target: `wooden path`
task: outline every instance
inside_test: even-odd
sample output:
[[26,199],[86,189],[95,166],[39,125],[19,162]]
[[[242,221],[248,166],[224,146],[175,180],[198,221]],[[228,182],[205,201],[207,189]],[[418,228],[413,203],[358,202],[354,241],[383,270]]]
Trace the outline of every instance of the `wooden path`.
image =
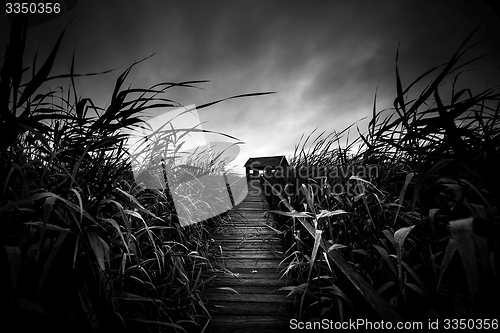
[[229,212],[231,220],[213,237],[215,241],[214,250],[217,254],[213,263],[214,270],[207,273],[216,276],[210,283],[210,287],[224,288],[228,287],[236,290],[238,294],[230,290],[219,289],[208,292],[206,297],[207,307],[212,317],[206,332],[257,332],[261,333],[272,332],[289,332],[290,319],[294,318],[293,311],[293,301],[285,298],[287,292],[276,290],[286,285],[286,281],[280,278],[279,264],[283,257],[283,250],[280,240],[269,226],[273,225],[272,217],[264,217],[264,212],[270,209],[261,190],[259,179],[250,181],[249,193],[243,201]]

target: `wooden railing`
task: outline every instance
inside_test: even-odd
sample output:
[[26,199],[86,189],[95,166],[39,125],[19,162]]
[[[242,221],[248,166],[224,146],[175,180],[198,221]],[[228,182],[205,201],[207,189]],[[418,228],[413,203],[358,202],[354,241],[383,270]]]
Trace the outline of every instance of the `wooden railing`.
[[[337,270],[342,274],[343,280],[349,281],[352,286],[366,302],[366,304],[380,319],[393,324],[393,331],[395,332],[404,331],[396,329],[396,324],[403,321],[402,317],[394,310],[364,278],[344,259],[337,250],[328,251],[329,245],[322,237],[320,245],[327,255],[329,260],[333,263]],[[269,186],[275,196],[279,198],[280,202],[284,204],[287,209],[291,212],[296,212],[296,211],[271,184],[263,177],[261,178],[262,185]],[[311,236],[314,240],[315,234],[315,230],[313,225],[304,218],[296,217],[296,218],[304,228]]]

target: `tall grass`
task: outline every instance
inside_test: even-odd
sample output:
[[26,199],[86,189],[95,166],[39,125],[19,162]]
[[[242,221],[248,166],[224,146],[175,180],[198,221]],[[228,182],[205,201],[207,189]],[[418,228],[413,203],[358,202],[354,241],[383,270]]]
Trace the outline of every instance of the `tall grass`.
[[[374,288],[406,319],[442,317],[497,318],[500,309],[496,300],[500,295],[498,286],[499,238],[500,132],[500,89],[493,87],[477,93],[467,88],[457,89],[460,78],[479,58],[464,60],[477,43],[471,43],[474,31],[445,64],[430,69],[405,88],[399,74],[398,57],[396,63],[396,96],[393,109],[377,111],[375,98],[371,120],[365,133],[358,130],[359,137],[349,143],[349,128],[340,133],[310,135],[297,144],[289,169],[268,177],[269,182],[279,189],[297,213],[275,212],[284,216],[281,227],[286,236],[290,264],[284,272],[299,281],[299,286],[288,288],[303,295],[300,314],[307,320],[322,318],[342,319],[350,307],[349,294],[342,292],[346,285],[338,285],[336,274],[318,248],[319,240],[303,229],[296,219],[303,216],[314,224],[317,236],[330,244],[329,251],[339,251]],[[429,79],[424,89],[413,99],[408,98],[415,86]],[[283,209],[282,203],[271,197],[275,208]],[[441,93],[447,89],[451,95],[445,99]],[[363,317],[363,314],[350,312],[352,316]]]
[[[3,62],[0,80],[0,131],[2,135],[0,154],[0,237],[2,310],[5,328],[11,325],[20,331],[47,329],[53,331],[181,331],[202,330],[207,313],[200,294],[208,279],[201,274],[208,262],[204,255],[207,249],[210,229],[224,216],[218,216],[182,229],[171,196],[166,188],[149,190],[140,188],[132,175],[132,157],[126,148],[127,136],[124,131],[146,125],[140,116],[146,110],[181,106],[161,96],[173,87],[192,87],[204,81],[193,81],[177,83],[163,82],[148,88],[122,88],[130,71],[143,60],[134,63],[119,76],[110,94],[109,106],[105,109],[95,105],[91,98],[78,96],[75,81],[75,61],[73,56],[69,73],[51,78],[50,74],[64,35],[63,31],[43,65],[36,69],[36,58],[30,68],[23,63],[23,52],[26,41],[27,24],[25,16],[16,16],[11,29],[10,41]],[[193,162],[189,170],[196,169],[197,175],[220,171],[222,162],[215,156],[209,165]],[[183,144],[178,132],[170,125],[161,138],[172,149]],[[53,79],[66,79],[69,88],[62,93],[54,91],[42,92],[42,87]],[[218,100],[198,107],[203,108],[222,101]],[[230,98],[260,95],[265,93],[235,96]],[[180,171],[175,175],[181,178],[187,174]]]

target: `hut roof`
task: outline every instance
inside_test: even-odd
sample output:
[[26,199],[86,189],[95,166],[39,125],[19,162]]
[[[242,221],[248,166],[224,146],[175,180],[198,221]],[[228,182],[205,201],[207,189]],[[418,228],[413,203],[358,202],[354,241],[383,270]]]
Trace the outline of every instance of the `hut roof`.
[[286,160],[285,156],[281,155],[279,156],[257,157],[248,159],[244,166],[246,168],[256,169],[261,170],[267,167],[285,166],[289,165],[287,160]]

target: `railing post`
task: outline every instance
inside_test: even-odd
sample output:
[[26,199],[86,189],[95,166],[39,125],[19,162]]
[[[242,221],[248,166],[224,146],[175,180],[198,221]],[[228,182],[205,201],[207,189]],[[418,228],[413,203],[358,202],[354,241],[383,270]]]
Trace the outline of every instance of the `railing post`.
[[223,175],[226,186],[230,199],[233,208],[235,207],[235,203],[234,199],[229,182],[227,177],[226,172],[223,172]]

